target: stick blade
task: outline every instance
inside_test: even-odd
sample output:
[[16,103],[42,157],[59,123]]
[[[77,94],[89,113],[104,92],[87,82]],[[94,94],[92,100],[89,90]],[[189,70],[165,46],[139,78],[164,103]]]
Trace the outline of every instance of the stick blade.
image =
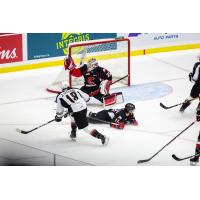
[[26,134],[29,133],[18,128],[15,130],[19,133],[24,134]]
[[173,159],[177,161],[181,161],[180,157],[179,159],[174,153],[172,156]]
[[151,159],[146,159],[144,160],[138,160],[137,163],[140,164],[144,163],[149,161]]
[[160,101],[160,106],[165,109],[170,109],[162,103]]

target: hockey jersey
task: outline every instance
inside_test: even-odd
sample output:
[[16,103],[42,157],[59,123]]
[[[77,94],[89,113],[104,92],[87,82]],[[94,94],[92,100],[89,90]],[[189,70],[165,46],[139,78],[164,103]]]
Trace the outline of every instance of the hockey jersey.
[[132,122],[134,120],[135,120],[134,114],[133,113],[129,113],[128,117],[125,112],[125,109],[110,109],[109,108],[108,113],[111,119],[111,122],[117,123],[122,122],[126,124],[128,124]]
[[196,82],[200,82],[200,62],[199,62],[195,63],[195,64],[193,68],[192,76],[192,80],[194,80]]
[[58,95],[56,101],[57,101],[57,105],[56,114],[58,115],[62,115],[64,112],[64,108],[68,109],[68,112],[78,112],[87,108],[86,102],[88,102],[90,98],[87,94],[78,89],[68,89],[70,90],[66,90]]
[[90,71],[88,71],[88,68],[86,63],[79,68],[75,68],[71,71],[71,75],[77,77],[84,76],[84,82],[85,86],[91,87],[95,86],[99,87],[101,82],[104,80],[107,80],[112,81],[112,76],[110,72],[106,69],[99,66],[98,66],[94,69]]

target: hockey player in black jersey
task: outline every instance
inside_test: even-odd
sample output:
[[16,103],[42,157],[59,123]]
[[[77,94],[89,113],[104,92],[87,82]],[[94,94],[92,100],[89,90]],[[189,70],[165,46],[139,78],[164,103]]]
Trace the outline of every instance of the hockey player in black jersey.
[[96,138],[101,140],[102,144],[105,145],[107,144],[109,139],[95,129],[93,129],[88,126],[88,122],[86,114],[87,114],[87,107],[86,102],[89,101],[89,96],[85,93],[78,89],[74,89],[70,88],[63,84],[62,88],[62,92],[58,95],[56,99],[57,105],[55,120],[56,122],[60,122],[61,121],[64,114],[64,110],[66,109],[70,116],[71,120],[71,133],[70,137],[73,141],[74,140],[76,139],[76,135],[77,127],[79,128],[77,129],[82,129],[87,133]]
[[[193,166],[198,164],[200,155],[200,130],[199,133],[195,149],[195,154],[196,154],[198,155],[190,159],[190,164],[193,165]],[[197,108],[196,117],[196,121],[199,122],[200,122],[200,102]]]
[[[81,64],[77,69],[72,57],[68,56],[65,60],[64,65],[65,69],[69,70],[72,76],[76,77],[80,77],[83,76],[84,78],[84,85],[79,89],[86,93],[90,96],[95,98],[106,105],[114,104],[116,101],[116,95],[108,93],[110,89],[110,85],[112,82],[112,76],[110,72],[107,69],[100,67],[96,59],[95,58],[91,58],[88,62],[87,64]],[[117,95],[122,95],[122,93],[118,94]]]
[[119,109],[115,109],[103,110],[97,113],[89,112],[88,115],[88,119],[90,123],[102,123],[102,121],[105,121],[110,123],[111,127],[119,129],[123,129],[126,123],[127,124],[132,124],[137,127],[138,123],[134,115],[135,105],[131,103],[127,103],[125,106],[125,108]]
[[184,112],[184,111],[191,103],[191,101],[189,100],[196,98],[200,96],[200,56],[198,56],[198,62],[196,62],[193,68],[193,70],[190,74],[189,72],[189,80],[192,82],[194,82],[194,84],[192,88],[190,93],[190,97],[186,99],[182,106],[181,105],[180,112]]

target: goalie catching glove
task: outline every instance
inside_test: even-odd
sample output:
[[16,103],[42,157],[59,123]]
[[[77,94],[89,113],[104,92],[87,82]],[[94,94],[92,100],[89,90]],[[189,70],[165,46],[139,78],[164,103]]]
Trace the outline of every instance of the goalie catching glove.
[[64,62],[64,66],[66,71],[67,70],[72,71],[76,66],[72,57],[68,55],[65,59]]

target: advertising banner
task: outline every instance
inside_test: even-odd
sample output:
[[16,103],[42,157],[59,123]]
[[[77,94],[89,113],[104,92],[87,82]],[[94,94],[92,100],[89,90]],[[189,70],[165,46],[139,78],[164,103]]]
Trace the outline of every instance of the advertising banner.
[[67,55],[68,53],[68,47],[69,43],[72,43],[86,41],[99,39],[116,38],[118,34],[114,33],[29,33],[28,32],[27,37],[28,61],[29,60],[54,57]]
[[9,35],[0,35],[0,64],[7,63],[9,63],[21,61],[23,60],[23,56],[22,39],[22,34],[13,34]]
[[136,49],[149,48],[159,47],[166,46],[184,44],[190,44],[199,43],[200,41],[200,33],[121,33],[117,35],[119,36],[128,37],[131,39],[132,45],[132,50]]

